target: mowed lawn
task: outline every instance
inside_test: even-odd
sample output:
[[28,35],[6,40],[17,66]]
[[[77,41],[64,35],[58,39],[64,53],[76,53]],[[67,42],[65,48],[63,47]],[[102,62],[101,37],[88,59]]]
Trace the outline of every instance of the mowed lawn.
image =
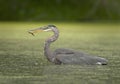
[[[27,23],[23,22],[1,22],[0,25],[0,84],[119,84],[120,82],[120,24],[114,23],[74,23],[46,22]],[[49,62],[48,62],[43,53],[44,41],[54,33],[50,32],[42,32],[33,36],[27,33],[28,30],[36,28],[47,25],[48,24],[54,24],[58,27],[60,32],[60,36],[58,40],[51,45],[51,49],[54,50],[58,48],[69,48],[74,49],[78,51],[82,51],[90,54],[94,56],[100,56],[106,58],[108,61],[108,65],[100,66],[92,66],[70,65],[55,65]]]

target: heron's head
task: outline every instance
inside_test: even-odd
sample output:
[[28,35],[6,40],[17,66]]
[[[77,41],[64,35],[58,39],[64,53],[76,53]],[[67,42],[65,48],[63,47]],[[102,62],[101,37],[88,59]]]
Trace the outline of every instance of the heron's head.
[[46,25],[48,26],[44,26],[39,28],[33,29],[28,31],[28,33],[32,34],[34,37],[34,33],[39,33],[37,32],[46,31],[44,32],[49,31],[50,31],[56,28],[56,26],[52,25]]

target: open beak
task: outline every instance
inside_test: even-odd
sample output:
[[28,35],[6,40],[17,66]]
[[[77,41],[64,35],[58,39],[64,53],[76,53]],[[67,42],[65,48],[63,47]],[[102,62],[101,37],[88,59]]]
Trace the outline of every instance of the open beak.
[[45,27],[41,27],[39,28],[33,29],[28,31],[28,33],[32,34],[34,36],[35,33],[41,32],[45,30],[47,28]]

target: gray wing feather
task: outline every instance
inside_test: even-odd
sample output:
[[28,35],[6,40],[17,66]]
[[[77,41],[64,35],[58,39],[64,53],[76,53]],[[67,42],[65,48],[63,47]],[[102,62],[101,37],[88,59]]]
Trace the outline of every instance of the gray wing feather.
[[56,59],[60,61],[61,63],[66,64],[83,64],[81,65],[85,64],[89,65],[100,64],[107,64],[107,60],[103,58],[99,57],[91,56],[87,54],[82,52],[78,52],[73,50],[67,49],[58,49],[56,50],[55,51]]

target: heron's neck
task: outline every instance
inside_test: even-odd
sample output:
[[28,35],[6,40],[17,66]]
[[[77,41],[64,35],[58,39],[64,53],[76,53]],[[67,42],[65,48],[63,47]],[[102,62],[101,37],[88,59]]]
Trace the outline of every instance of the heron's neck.
[[44,54],[47,58],[49,61],[53,62],[54,57],[53,53],[50,48],[50,44],[55,41],[56,41],[59,36],[59,32],[56,28],[56,30],[53,30],[54,34],[54,35],[49,38],[45,41]]

